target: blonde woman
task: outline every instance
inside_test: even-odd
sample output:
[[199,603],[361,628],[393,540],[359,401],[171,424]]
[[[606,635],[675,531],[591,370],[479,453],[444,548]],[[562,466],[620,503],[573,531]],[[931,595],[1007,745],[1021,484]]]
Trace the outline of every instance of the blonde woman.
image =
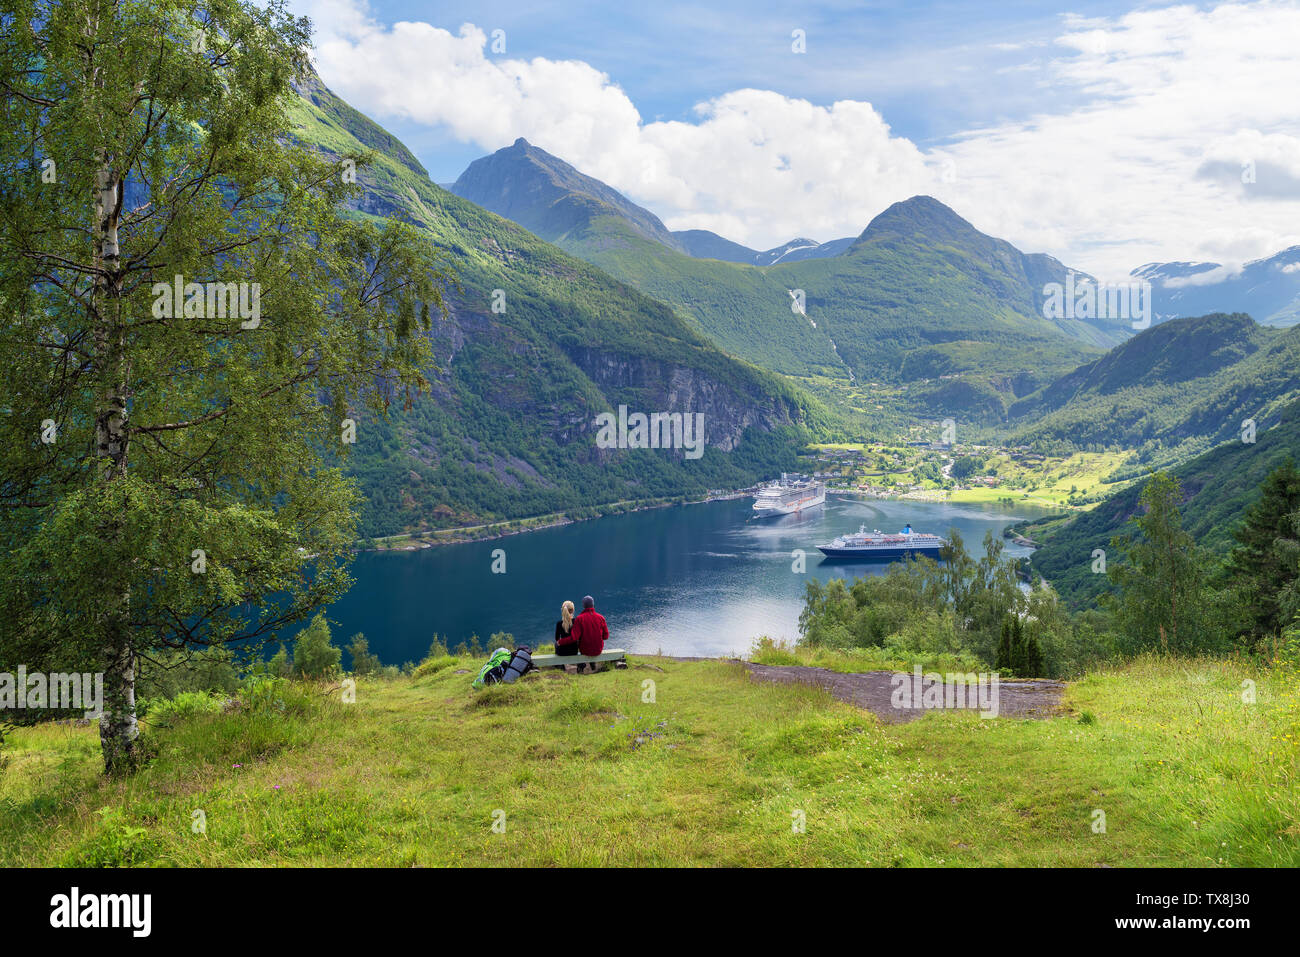
[[556,622],[555,631],[555,653],[560,656],[573,656],[579,653],[578,635],[573,633],[574,613],[575,607],[572,601],[565,600],[562,605],[560,620]]

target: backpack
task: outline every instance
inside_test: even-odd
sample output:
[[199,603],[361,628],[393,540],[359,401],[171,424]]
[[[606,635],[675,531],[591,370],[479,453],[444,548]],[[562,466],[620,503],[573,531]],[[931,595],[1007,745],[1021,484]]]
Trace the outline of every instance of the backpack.
[[533,668],[530,648],[526,646],[520,646],[506,666],[505,672],[501,680],[507,683],[513,683]]
[[480,689],[489,684],[493,684],[502,681],[507,666],[513,658],[513,653],[505,648],[498,648],[489,658],[472,683],[473,688]]

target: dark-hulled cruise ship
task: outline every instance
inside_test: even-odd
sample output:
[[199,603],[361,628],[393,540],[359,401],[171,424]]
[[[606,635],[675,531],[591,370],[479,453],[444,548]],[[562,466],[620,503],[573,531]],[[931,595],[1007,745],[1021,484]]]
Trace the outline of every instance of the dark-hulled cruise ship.
[[937,559],[941,550],[947,543],[945,539],[932,534],[915,532],[908,523],[901,532],[893,534],[883,533],[878,530],[867,532],[864,524],[858,533],[838,537],[829,544],[817,547],[827,558],[850,558],[859,560],[896,559],[911,555],[924,555]]

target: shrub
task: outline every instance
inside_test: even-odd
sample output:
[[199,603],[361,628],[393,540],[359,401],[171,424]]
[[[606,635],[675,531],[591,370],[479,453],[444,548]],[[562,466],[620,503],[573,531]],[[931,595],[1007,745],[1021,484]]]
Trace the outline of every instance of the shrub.
[[945,609],[940,612],[927,611],[907,621],[899,631],[887,637],[883,644],[885,650],[899,657],[908,659],[921,655],[938,655],[943,654],[960,655],[964,650],[954,616],[950,610]]
[[288,677],[292,674],[293,666],[285,646],[282,642],[277,651],[267,663],[265,667],[265,673],[274,677]]
[[750,660],[756,663],[775,666],[792,665],[799,665],[803,663],[794,650],[793,646],[782,640],[775,640],[768,636],[762,636],[754,641],[750,654]]
[[1043,654],[1037,636],[1032,632],[1025,629],[1021,620],[1017,615],[1004,620],[997,652],[996,665],[997,669],[1021,677],[1042,677],[1044,670]]
[[121,867],[140,863],[150,858],[154,851],[146,829],[131,822],[122,808],[104,807],[97,811],[100,821],[95,830],[66,856],[63,862],[64,866],[85,867]]
[[296,637],[294,652],[294,670],[299,674],[306,677],[324,678],[337,672],[340,666],[342,650],[333,644],[330,629],[323,612],[316,614],[311,623]]
[[383,667],[380,659],[369,651],[367,637],[362,633],[358,632],[352,638],[346,648],[351,658],[352,664],[352,673],[359,675],[367,675],[376,673]]
[[[489,655],[498,648],[504,647],[511,651],[517,650],[514,637],[512,633],[502,632],[492,633],[485,646],[485,649]],[[472,640],[477,644],[479,640],[475,635]]]
[[313,700],[306,690],[300,685],[287,679],[262,676],[254,676],[247,680],[240,692],[239,698],[241,709],[252,714],[304,715],[312,710]]
[[219,713],[222,709],[223,696],[215,696],[206,692],[183,692],[170,699],[152,701],[148,713],[150,721],[154,726],[167,727],[172,726],[181,721],[200,715]]

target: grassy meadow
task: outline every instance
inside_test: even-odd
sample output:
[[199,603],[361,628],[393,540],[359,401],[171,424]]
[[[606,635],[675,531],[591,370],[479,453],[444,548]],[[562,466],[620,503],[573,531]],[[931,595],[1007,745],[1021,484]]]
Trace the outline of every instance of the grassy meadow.
[[[269,680],[231,702],[187,699],[143,721],[148,764],[132,777],[104,778],[94,724],[52,723],[18,729],[0,751],[0,866],[555,865],[1300,866],[1300,675],[1225,661],[1145,657],[1070,684],[1062,716],[1046,720],[981,719],[974,713],[934,713],[906,725],[888,725],[813,688],[756,683],[738,663],[636,657],[628,669],[587,676],[534,672],[517,685],[470,689],[474,660],[449,657],[425,664],[414,678],[358,679],[352,704],[338,684]],[[1255,681],[1256,702],[1243,703],[1242,681]],[[1094,830],[1098,810],[1105,813],[1105,833]]]

